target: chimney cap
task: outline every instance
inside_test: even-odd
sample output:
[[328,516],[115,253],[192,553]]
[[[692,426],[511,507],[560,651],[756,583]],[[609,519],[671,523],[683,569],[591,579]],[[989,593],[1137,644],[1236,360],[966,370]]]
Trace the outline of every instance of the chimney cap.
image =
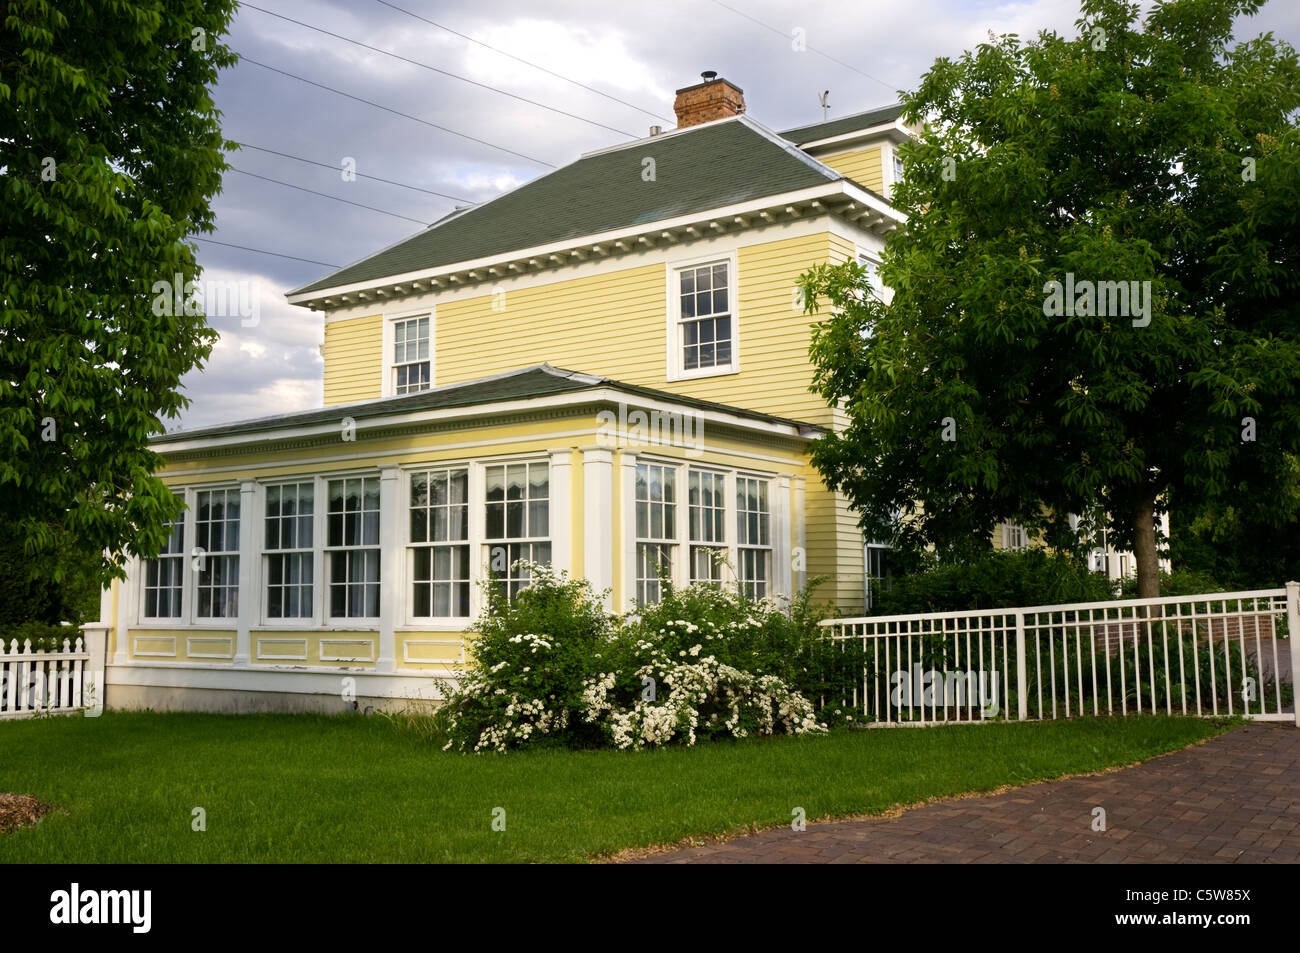
[[717,77],[717,71],[707,70],[701,73],[701,76],[705,83],[712,83]]

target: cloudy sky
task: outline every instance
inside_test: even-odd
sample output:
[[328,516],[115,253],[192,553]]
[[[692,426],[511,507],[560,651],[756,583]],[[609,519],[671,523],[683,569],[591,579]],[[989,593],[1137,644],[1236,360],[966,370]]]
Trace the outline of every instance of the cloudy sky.
[[[657,0],[651,3],[622,0],[260,0],[242,3],[226,43],[244,59],[222,75],[215,96],[226,137],[249,146],[232,155],[223,190],[214,200],[219,230],[198,246],[206,280],[243,281],[257,299],[257,324],[214,315],[220,340],[207,367],[183,382],[193,403],[179,424],[191,427],[320,406],[322,314],[285,304],[283,293],[412,234],[460,204],[483,201],[589,151],[643,137],[652,123],[672,127],[674,89],[698,82],[700,71],[712,69],[744,89],[748,114],[776,130],[820,120],[819,93],[828,88],[831,119],[896,101],[940,56],[955,56],[997,32],[1073,31],[1077,0],[906,0]],[[1238,26],[1238,38],[1266,31],[1300,46],[1300,3],[1276,0]],[[802,28],[808,49],[796,53],[790,36]],[[338,168],[350,158],[358,177],[346,182]],[[521,365],[537,357],[521,352]]]

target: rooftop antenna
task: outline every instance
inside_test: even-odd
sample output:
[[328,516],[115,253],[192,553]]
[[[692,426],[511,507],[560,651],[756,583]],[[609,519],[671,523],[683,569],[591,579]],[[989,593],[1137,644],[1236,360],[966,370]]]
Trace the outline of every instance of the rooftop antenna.
[[828,117],[829,103],[829,90],[824,90],[819,97],[819,102],[823,110],[823,121],[826,121]]

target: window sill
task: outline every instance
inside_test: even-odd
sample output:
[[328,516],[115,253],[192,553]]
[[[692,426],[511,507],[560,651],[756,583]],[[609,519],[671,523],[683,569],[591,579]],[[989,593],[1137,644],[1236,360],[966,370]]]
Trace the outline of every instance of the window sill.
[[669,373],[665,379],[669,382],[677,382],[716,377],[735,375],[740,373],[739,366],[731,366],[688,371],[674,371]]

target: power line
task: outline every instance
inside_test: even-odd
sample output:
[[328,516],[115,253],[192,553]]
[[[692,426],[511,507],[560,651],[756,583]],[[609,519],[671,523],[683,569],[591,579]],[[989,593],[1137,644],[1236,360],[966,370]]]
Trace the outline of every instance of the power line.
[[346,204],[417,223],[423,226],[427,226],[427,222],[397,213],[345,199],[322,192],[306,188],[258,174],[245,171],[231,166],[230,171],[322,197]]
[[[352,171],[355,176],[389,184],[455,201],[474,204],[474,200],[462,197],[439,192],[421,187],[359,172]],[[341,167],[336,164],[327,163],[242,142],[237,142],[238,146],[330,169],[336,172],[341,171]]]
[[608,125],[504,90],[442,69],[360,41],[262,8],[247,2],[241,2],[240,7],[254,10],[317,32],[393,58],[401,61],[511,98],[527,104],[571,118],[635,139],[637,135]]
[[[837,64],[885,86],[896,92],[897,87],[878,78],[852,65],[827,54],[809,45],[807,49]],[[736,14],[789,40],[791,35],[777,27],[771,25],[724,3],[719,0],[712,0],[715,4]]]
[[241,54],[239,62],[245,62],[294,79],[307,84],[365,104],[459,137],[553,169],[558,167],[553,164],[460,132],[438,124],[354,95],[272,66],[259,62]]
[[524,59],[422,16],[385,0],[375,0],[380,4],[429,24],[492,51],[610,100],[638,111],[644,114],[671,124],[675,121],[664,117],[588,85],[560,74],[540,65]]
[[189,236],[187,240],[209,243],[271,256],[309,263],[337,269],[339,265],[288,255],[242,245],[219,241],[214,239],[196,236]]

